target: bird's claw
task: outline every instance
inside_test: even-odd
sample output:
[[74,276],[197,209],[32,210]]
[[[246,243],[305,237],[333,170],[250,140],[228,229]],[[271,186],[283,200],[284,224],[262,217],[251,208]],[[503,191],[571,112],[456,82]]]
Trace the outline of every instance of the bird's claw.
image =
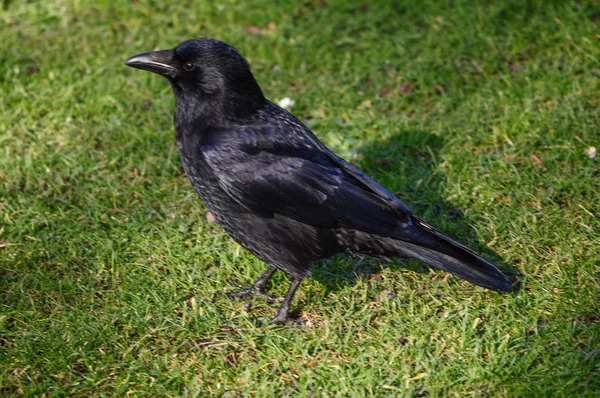
[[276,296],[265,294],[261,289],[251,286],[246,288],[231,292],[225,293],[228,298],[232,300],[245,297],[257,297],[262,299],[270,303],[275,303],[283,300],[283,297]]
[[288,319],[287,315],[285,316],[281,316],[277,315],[272,319],[273,323],[280,325],[283,325],[287,323]]
[[253,286],[249,287],[234,291],[230,292],[222,293],[225,294],[229,299],[233,300],[239,298],[241,298],[254,295],[255,294],[255,290]]

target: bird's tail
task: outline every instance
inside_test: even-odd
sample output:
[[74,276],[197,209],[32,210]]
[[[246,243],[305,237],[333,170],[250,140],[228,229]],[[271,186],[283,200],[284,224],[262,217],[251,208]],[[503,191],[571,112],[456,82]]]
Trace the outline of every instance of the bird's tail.
[[410,232],[405,228],[396,236],[392,235],[395,240],[397,249],[403,254],[411,256],[477,285],[502,292],[508,292],[513,290],[513,280],[499,270],[491,263],[459,243],[454,241],[415,216],[410,216],[413,225],[409,228]]

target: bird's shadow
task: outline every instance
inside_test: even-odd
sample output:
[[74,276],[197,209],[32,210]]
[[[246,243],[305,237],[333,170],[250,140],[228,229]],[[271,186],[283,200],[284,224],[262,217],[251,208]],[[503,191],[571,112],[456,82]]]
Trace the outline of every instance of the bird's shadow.
[[[517,274],[516,269],[507,263],[497,254],[476,238],[472,225],[459,208],[443,198],[446,179],[444,174],[435,166],[445,141],[441,135],[418,130],[406,130],[387,139],[370,142],[359,149],[357,158],[352,161],[354,165],[393,193],[401,200],[417,215],[452,238],[464,244],[482,255],[508,273]],[[351,257],[342,255],[314,266],[311,272],[312,277],[324,286],[327,291],[336,291],[379,272],[384,268],[407,269],[425,274],[431,268],[425,263],[404,259],[394,259],[390,261],[366,257]]]

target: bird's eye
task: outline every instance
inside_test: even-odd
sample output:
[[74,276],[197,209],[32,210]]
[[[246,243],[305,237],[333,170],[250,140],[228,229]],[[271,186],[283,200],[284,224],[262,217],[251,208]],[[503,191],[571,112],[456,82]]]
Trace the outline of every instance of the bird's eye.
[[183,68],[184,70],[189,72],[194,70],[195,69],[195,65],[191,62],[187,62],[183,64]]

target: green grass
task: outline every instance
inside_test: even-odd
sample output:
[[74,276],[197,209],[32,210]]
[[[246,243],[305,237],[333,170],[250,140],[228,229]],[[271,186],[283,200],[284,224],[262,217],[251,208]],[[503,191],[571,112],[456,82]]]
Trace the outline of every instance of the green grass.
[[[600,155],[591,160],[583,151],[590,146],[600,147],[600,6],[596,1],[495,2],[454,1],[451,7],[435,1],[349,2],[319,0],[294,2],[174,2],[172,6],[149,0],[135,2],[50,0],[34,2],[5,1],[0,16],[0,258],[0,395],[41,396],[196,396],[200,395],[251,396],[598,396],[600,388]],[[249,284],[266,266],[242,250],[216,225],[205,221],[205,210],[181,171],[172,131],[173,95],[165,79],[123,66],[127,56],[158,48],[169,48],[188,38],[212,36],[236,46],[249,60],[266,96],[274,100],[289,96],[297,102],[292,110],[329,146],[396,193],[423,218],[524,278],[521,292],[501,296],[411,261],[382,262],[339,256],[318,267],[303,284],[293,304],[298,321],[282,327],[268,323],[276,308],[261,301],[231,302],[217,294]],[[287,287],[286,277],[278,273],[270,287],[280,295]],[[248,32],[247,26],[259,27],[262,34]]]

